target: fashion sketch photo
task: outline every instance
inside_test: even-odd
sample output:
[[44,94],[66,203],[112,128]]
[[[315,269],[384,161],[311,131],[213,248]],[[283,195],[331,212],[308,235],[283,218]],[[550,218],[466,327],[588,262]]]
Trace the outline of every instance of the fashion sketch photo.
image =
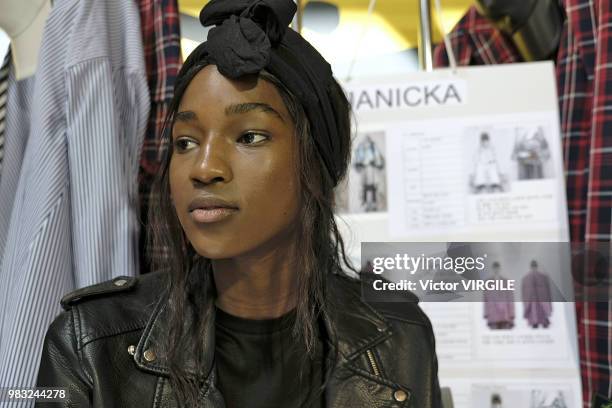
[[551,284],[549,276],[542,272],[537,261],[533,259],[530,263],[530,269],[527,275],[522,279],[521,283],[523,306],[523,316],[528,323],[529,327],[534,329],[541,328],[547,329],[550,325],[550,318],[552,313],[551,290]]
[[512,386],[503,386],[484,384],[473,385],[471,407],[510,408],[569,408],[572,394],[568,388],[562,386],[558,387],[542,385],[540,389],[539,385],[519,384]]
[[466,156],[465,175],[468,187],[468,191],[472,194],[508,193],[514,191],[515,183],[551,179],[555,176],[553,151],[550,139],[550,131],[547,125],[536,122],[512,123],[474,126],[465,128],[465,146],[463,151]]
[[[514,296],[512,291],[496,290],[492,291],[484,291],[483,298],[483,316],[487,323],[490,330],[508,330],[514,328],[515,311]],[[487,280],[500,281],[507,281],[508,279],[501,275],[501,266],[499,262],[494,261],[491,266],[491,273]]]
[[508,174],[507,166],[500,161],[503,157],[505,149],[501,148],[495,129],[485,128],[472,128],[468,130],[468,142],[469,146],[468,155],[467,175],[468,179],[469,192],[473,194],[480,194],[501,193],[509,191]]
[[531,180],[549,178],[553,176],[552,172],[547,165],[550,161],[551,153],[550,155],[549,144],[546,138],[543,126],[533,126],[531,127],[516,127],[516,132],[513,152],[511,157],[517,164],[517,176],[518,180]]
[[486,133],[482,133],[480,137],[480,144],[475,154],[474,167],[474,171],[471,178],[471,185],[475,193],[479,193],[486,192],[490,193],[497,192],[503,192],[502,180],[504,176],[500,171],[494,147],[491,143],[490,136]]
[[338,187],[336,193],[336,205],[339,212],[358,213],[383,212],[387,211],[387,178],[386,173],[387,167],[385,153],[386,146],[385,133],[381,131],[358,133],[353,142],[352,157],[347,179],[344,184]]
[[558,390],[551,391],[547,390],[531,390],[531,402],[529,408],[568,408],[569,406],[566,401],[567,401],[564,391]]

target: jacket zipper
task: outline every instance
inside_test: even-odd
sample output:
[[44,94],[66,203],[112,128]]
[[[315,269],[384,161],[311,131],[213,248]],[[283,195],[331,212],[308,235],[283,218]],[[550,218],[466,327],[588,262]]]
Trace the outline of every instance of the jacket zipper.
[[372,369],[374,373],[376,376],[380,376],[380,371],[376,362],[374,355],[372,351],[368,349],[366,352],[367,355]]

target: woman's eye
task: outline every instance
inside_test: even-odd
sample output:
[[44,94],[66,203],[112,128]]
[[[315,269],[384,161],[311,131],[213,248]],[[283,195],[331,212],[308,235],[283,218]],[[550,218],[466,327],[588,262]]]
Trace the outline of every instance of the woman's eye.
[[175,140],[174,144],[174,148],[175,148],[177,152],[183,152],[189,149],[192,145],[192,144],[196,144],[191,140],[186,138],[179,138]]
[[252,132],[248,132],[241,136],[238,140],[240,143],[249,144],[257,144],[263,141],[268,139],[268,136],[264,134]]

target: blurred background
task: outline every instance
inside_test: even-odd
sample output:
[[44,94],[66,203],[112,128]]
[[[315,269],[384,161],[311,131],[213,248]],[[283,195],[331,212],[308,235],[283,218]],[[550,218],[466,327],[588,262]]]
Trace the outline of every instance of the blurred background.
[[[303,10],[302,33],[333,66],[334,72],[339,79],[344,80],[351,69],[351,62],[355,59],[352,69],[352,78],[359,77],[402,73],[418,69],[418,55],[417,50],[419,21],[417,0],[376,0],[370,18],[368,11],[371,0],[332,0],[328,1],[310,0],[301,0],[300,4]],[[206,36],[198,20],[199,13],[205,2],[201,0],[179,0],[179,7],[181,14],[182,43],[183,55],[185,58]],[[473,2],[469,0],[441,0],[442,8],[442,22],[447,31],[451,29]],[[432,5],[432,27],[434,44],[442,41],[438,18]]]
[[[375,0],[371,16],[368,11],[371,0],[332,0],[328,1],[312,0],[301,0],[302,16],[302,33],[333,66],[334,72],[338,79],[345,80],[350,70],[353,78],[401,73],[418,70],[418,54],[417,50],[419,25],[418,12],[418,0]],[[199,0],[178,0],[181,15],[182,47],[184,59],[201,42],[206,39],[207,31],[199,23],[198,14],[207,1]],[[448,32],[462,16],[473,2],[469,0],[441,0],[443,25]],[[442,41],[438,17],[432,5],[432,31],[434,45]],[[8,37],[0,29],[0,56],[3,57],[8,46]]]

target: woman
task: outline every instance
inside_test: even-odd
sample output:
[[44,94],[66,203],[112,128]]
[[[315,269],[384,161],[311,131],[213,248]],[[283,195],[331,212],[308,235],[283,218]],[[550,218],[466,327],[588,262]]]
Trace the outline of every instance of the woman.
[[333,213],[333,190],[348,169],[350,146],[349,104],[325,60],[297,33],[286,29],[296,9],[292,0],[212,0],[199,15],[203,25],[217,25],[204,43],[189,56],[179,75],[169,119],[169,148],[157,188],[160,202],[152,204],[154,241],[169,248],[168,257],[155,260],[159,272],[133,279],[121,278],[72,293],[61,301],[67,311],[58,317],[47,334],[39,375],[39,386],[69,388],[64,406],[152,407],[376,407],[380,406],[433,407],[440,406],[433,336],[429,321],[414,302],[368,305],[360,299],[359,285],[341,271],[349,267]]
[[475,167],[473,179],[473,183],[476,193],[487,192],[492,193],[498,191],[503,193],[502,182],[502,176],[500,172],[494,148],[491,145],[489,135],[486,133],[482,133],[480,137],[480,145],[476,154],[475,163]]
[[550,151],[542,127],[527,129],[521,127],[516,129],[517,136],[516,136],[514,148],[511,158],[517,161],[518,167],[518,180],[527,180],[540,179],[544,178],[544,163],[550,159]]
[[385,159],[374,141],[368,133],[362,142],[360,142],[355,150],[355,155],[353,165],[356,171],[361,174],[361,191],[362,195],[361,206],[366,212],[377,211],[383,210],[379,205],[378,197],[384,193],[381,183],[384,178]]

